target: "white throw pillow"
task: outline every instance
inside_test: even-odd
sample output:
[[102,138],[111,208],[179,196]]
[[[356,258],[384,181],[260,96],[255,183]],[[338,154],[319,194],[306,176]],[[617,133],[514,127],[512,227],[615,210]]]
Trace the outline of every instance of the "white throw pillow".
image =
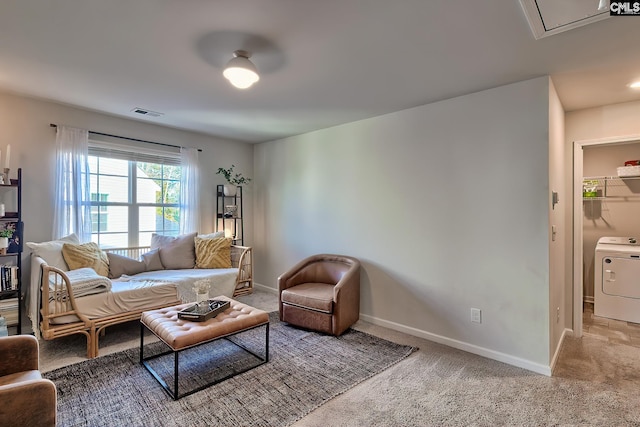
[[29,242],[25,243],[29,247],[34,255],[40,257],[49,265],[57,268],[63,271],[69,271],[69,269],[62,254],[62,248],[65,243],[81,244],[76,234],[72,234],[57,240],[39,243]]

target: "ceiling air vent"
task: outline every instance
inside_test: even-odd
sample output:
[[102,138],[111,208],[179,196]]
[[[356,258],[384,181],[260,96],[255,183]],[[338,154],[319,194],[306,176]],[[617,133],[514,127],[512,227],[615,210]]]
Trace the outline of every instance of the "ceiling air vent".
[[150,117],[160,117],[164,115],[164,113],[156,112],[149,110],[141,108],[135,108],[131,110],[131,112],[145,116]]
[[610,17],[609,10],[599,10],[599,0],[519,0],[522,6],[535,38],[538,39],[563,32],[605,19]]

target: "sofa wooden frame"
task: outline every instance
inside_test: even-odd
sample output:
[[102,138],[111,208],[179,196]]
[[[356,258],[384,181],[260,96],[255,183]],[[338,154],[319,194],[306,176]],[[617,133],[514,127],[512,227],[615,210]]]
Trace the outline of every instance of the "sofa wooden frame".
[[[84,334],[87,339],[87,358],[94,358],[98,356],[99,342],[99,336],[104,335],[106,327],[134,320],[139,320],[143,312],[172,306],[184,303],[177,298],[176,301],[98,318],[90,319],[78,310],[68,277],[65,272],[55,267],[42,262],[41,267],[40,289],[41,293],[40,300],[40,314],[41,318],[40,331],[43,338],[49,340],[75,334]],[[235,290],[233,296],[247,295],[253,293],[253,264],[251,247],[232,245],[231,250],[231,262],[233,268],[238,268],[238,273]],[[135,258],[148,251],[150,247],[135,247],[133,248],[119,248],[105,249],[104,251]],[[53,304],[54,308],[51,313],[49,306],[50,294],[56,295],[67,294],[66,300]],[[58,324],[53,322],[58,318],[67,316],[77,316],[79,320],[75,322]]]

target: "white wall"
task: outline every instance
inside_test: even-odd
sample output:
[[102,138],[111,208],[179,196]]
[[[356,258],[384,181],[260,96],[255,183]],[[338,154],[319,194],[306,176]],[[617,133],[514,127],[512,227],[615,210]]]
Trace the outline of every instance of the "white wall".
[[[541,372],[548,370],[550,360],[549,313],[549,78],[543,77],[328,129],[257,145],[254,151],[256,282],[276,288],[276,277],[304,256],[325,252],[353,255],[363,261],[361,311],[363,318]],[[470,323],[470,307],[482,308],[482,324]]]
[[550,248],[549,252],[550,278],[549,322],[550,328],[550,356],[553,362],[556,360],[562,342],[562,338],[568,322],[570,328],[572,316],[572,307],[570,301],[566,301],[566,289],[572,287],[572,282],[565,282],[565,272],[567,268],[571,268],[571,256],[565,252],[565,240],[567,232],[564,221],[567,209],[571,207],[572,199],[570,194],[564,191],[565,170],[564,141],[565,136],[564,121],[564,111],[554,86],[550,82],[549,93],[549,144],[550,148],[549,163],[550,189],[558,193],[559,202],[555,206],[551,205],[549,212],[549,221],[552,227],[555,227],[555,237],[551,228],[549,236]]
[[[203,149],[199,156],[201,169],[201,196],[200,200],[201,232],[213,231],[215,212],[215,184],[224,184],[224,177],[215,174],[218,167],[228,167],[233,163],[238,171],[250,175],[253,159],[253,145],[215,138],[204,135],[78,109],[63,105],[6,93],[0,93],[0,148],[3,152],[1,161],[3,166],[6,145],[11,143],[11,174],[15,179],[18,167],[23,168],[23,220],[25,224],[24,241],[46,241],[52,238],[55,161],[55,129],[50,127],[50,123],[67,125],[115,135]],[[249,185],[245,206],[246,244],[250,244],[252,233],[252,216],[251,189]],[[24,272],[23,283],[28,283],[29,271],[28,253],[24,254],[23,260]]]
[[[565,121],[567,145],[572,145],[574,141],[582,141],[586,140],[607,138],[619,136],[640,135],[640,101],[637,101],[575,111],[566,113]],[[566,160],[571,161],[571,156]]]

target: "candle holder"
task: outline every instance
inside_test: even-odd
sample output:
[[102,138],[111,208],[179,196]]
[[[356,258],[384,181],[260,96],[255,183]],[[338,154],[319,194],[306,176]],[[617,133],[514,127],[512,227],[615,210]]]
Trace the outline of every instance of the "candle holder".
[[9,168],[5,168],[4,167],[2,176],[3,178],[3,183],[6,184],[10,184],[9,174],[10,170]]

